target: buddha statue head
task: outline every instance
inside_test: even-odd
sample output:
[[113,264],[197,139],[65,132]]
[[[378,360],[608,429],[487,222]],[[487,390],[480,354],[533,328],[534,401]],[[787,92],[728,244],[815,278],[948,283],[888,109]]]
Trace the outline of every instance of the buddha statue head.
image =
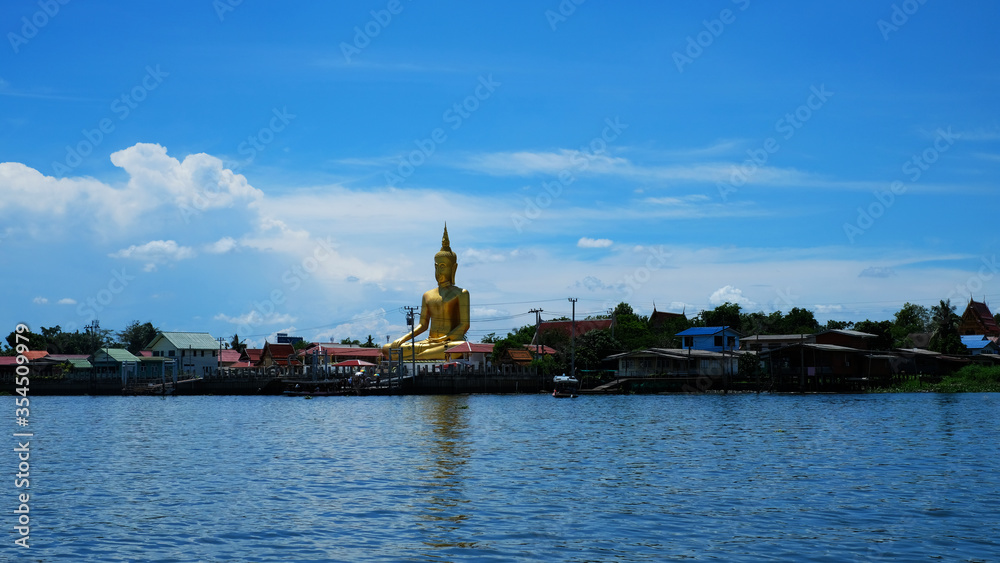
[[445,224],[442,240],[441,250],[435,254],[434,260],[435,266],[435,277],[439,286],[450,285],[454,285],[455,281],[455,275],[457,268],[457,256],[451,249],[446,225]]

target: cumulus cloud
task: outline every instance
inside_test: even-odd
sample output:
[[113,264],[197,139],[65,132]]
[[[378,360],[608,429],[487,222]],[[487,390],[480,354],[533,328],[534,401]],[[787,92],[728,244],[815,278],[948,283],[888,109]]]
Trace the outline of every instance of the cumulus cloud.
[[70,298],[62,298],[64,299],[60,299],[57,303],[61,305],[76,305],[77,303],[78,302],[74,299]]
[[613,243],[613,241],[609,239],[594,239],[586,237],[581,237],[576,245],[581,248],[605,248],[610,247]]
[[140,224],[149,213],[166,206],[174,206],[186,219],[207,210],[232,206],[238,202],[250,203],[262,199],[264,193],[249,185],[245,177],[225,168],[221,159],[203,153],[188,155],[182,161],[167,155],[167,149],[159,144],[140,143],[109,155],[111,162],[126,172],[128,179],[124,185],[113,185],[88,177],[53,177],[20,163],[12,162],[0,163],[0,183],[4,188],[4,198],[0,199],[0,211],[10,208],[25,210],[48,218],[65,216],[70,210],[77,216],[87,218],[96,230]]
[[213,243],[209,244],[204,247],[205,252],[213,254],[225,254],[235,249],[238,244],[236,240],[230,237],[224,237]]
[[33,299],[33,303],[38,304],[46,304],[48,303],[48,299],[43,297],[36,297]]
[[753,308],[758,307],[756,303],[743,295],[742,290],[731,285],[727,285],[717,290],[710,296],[709,301],[713,306],[718,306],[728,302],[737,304],[744,308]]
[[172,240],[154,240],[141,245],[132,245],[125,249],[109,254],[110,257],[117,258],[132,259],[145,262],[144,270],[148,272],[156,269],[157,265],[192,258],[196,253],[189,247],[181,246]]

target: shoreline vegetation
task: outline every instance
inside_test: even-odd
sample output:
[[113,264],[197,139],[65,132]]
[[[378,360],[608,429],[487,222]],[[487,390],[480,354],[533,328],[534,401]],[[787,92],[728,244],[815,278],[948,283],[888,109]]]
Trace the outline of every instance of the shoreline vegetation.
[[949,375],[943,376],[931,376],[919,375],[897,384],[886,387],[874,387],[867,392],[872,393],[899,393],[916,392],[939,393],[969,393],[1000,392],[1000,366],[967,365]]

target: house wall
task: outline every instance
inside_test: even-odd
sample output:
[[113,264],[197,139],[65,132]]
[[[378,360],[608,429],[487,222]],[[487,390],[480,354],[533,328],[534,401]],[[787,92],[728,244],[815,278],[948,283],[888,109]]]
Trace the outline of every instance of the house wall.
[[870,342],[874,339],[870,338],[864,338],[832,332],[824,334],[816,335],[815,340],[816,344],[826,344],[835,345],[864,350],[870,349]]
[[[693,349],[720,352],[732,350],[739,350],[739,339],[737,335],[727,329],[715,335],[696,335],[692,337],[683,336],[682,347],[687,349],[687,338],[693,338]],[[716,336],[722,336],[722,341],[721,345],[716,344]],[[729,339],[732,338],[732,346],[730,346]]]
[[214,372],[218,366],[217,349],[188,349],[178,350],[166,339],[162,337],[151,349],[154,356],[161,356],[176,360],[177,368],[180,374],[199,376]]

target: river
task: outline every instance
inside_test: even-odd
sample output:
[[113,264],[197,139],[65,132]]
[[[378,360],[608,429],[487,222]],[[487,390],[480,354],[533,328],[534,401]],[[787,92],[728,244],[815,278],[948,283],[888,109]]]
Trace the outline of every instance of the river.
[[[14,545],[17,534],[9,531],[0,559],[42,561],[699,561],[1000,561],[1000,394],[733,395],[596,396],[559,400],[543,395],[360,397],[31,397],[30,549]],[[17,456],[8,449],[7,531],[15,525]]]

